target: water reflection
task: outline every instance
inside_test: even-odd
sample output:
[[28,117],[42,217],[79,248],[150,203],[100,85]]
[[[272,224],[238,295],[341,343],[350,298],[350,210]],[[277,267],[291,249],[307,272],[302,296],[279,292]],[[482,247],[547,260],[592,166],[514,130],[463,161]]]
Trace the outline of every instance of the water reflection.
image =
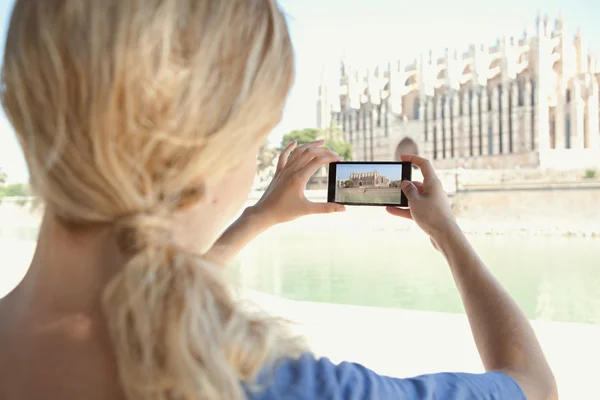
[[[254,289],[298,300],[457,313],[464,311],[450,273],[441,255],[432,250],[428,240],[422,236],[403,232],[370,232],[348,234],[340,233],[331,235],[315,232],[274,232],[264,235],[250,246],[240,259],[238,266],[244,265],[239,272],[244,284]],[[515,297],[530,319],[535,319],[600,324],[600,247],[597,240],[537,237],[526,238],[488,237],[475,237],[473,243],[494,273]]]
[[[235,264],[233,270],[244,285],[256,290],[297,300],[454,313],[464,313],[463,307],[444,260],[431,246],[427,238],[419,233],[368,228],[361,224],[361,229],[346,229],[339,226],[329,227],[322,224],[295,229],[271,230],[257,239],[244,251]],[[550,237],[510,237],[477,236],[471,239],[482,257],[498,278],[508,289],[531,319],[600,324],[600,241],[596,239]],[[37,226],[4,226],[0,227],[0,249],[4,259],[0,275],[0,298],[22,278],[23,270],[29,262],[37,233]]]

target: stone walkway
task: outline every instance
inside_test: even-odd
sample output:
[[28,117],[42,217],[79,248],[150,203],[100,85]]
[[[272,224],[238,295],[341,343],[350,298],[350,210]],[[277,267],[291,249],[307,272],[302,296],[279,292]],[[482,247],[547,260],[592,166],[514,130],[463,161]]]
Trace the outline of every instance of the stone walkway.
[[[290,301],[256,292],[249,292],[248,297],[269,312],[295,322],[300,333],[306,336],[311,347],[317,355],[330,357],[334,362],[349,361],[358,362],[381,374],[396,377],[408,377],[432,372],[455,371],[478,373],[483,370],[465,315],[314,303]],[[600,368],[600,326],[568,323],[532,321],[532,323],[557,379],[561,400],[574,400],[595,399],[600,397],[597,381]]]

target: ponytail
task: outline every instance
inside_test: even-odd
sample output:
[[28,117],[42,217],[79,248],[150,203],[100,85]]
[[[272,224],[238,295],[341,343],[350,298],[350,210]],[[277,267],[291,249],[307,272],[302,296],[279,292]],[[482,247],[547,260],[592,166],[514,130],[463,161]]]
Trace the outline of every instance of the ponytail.
[[103,302],[110,333],[114,345],[123,387],[129,399],[189,399],[236,400],[243,399],[242,383],[252,383],[263,366],[269,365],[280,355],[299,354],[298,343],[284,330],[277,319],[265,317],[259,313],[253,316],[236,301],[220,267],[210,264],[197,255],[181,250],[174,244],[169,229],[168,219],[148,214],[139,214],[120,219],[114,224],[118,244],[126,258],[124,267],[105,289]]

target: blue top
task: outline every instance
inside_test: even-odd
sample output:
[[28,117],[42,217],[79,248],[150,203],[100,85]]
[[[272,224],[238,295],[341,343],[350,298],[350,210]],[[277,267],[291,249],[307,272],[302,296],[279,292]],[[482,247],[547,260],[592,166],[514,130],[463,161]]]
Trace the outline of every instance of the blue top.
[[498,400],[502,399],[519,400],[526,400],[524,394],[516,382],[508,376],[499,372],[489,372],[482,374],[452,373],[442,373],[420,376],[408,379],[399,379],[381,376],[360,365],[346,362],[336,366],[328,358],[316,359],[312,354],[305,354],[299,359],[280,362],[276,368],[259,376],[258,384],[263,386],[246,392],[249,400],[277,400],[281,399],[298,400],[316,400],[320,399],[335,400],[395,399],[416,400],[468,400]]

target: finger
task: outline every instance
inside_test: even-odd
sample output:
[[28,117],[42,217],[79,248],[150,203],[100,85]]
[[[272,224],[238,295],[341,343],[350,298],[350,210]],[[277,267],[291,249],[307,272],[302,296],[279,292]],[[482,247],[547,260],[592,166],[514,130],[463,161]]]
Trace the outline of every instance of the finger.
[[345,206],[340,204],[334,203],[319,203],[309,202],[308,210],[310,214],[324,214],[338,212],[342,212],[346,211]]
[[423,195],[425,192],[424,184],[422,182],[416,181],[412,181],[412,182],[417,188],[420,195]]
[[389,214],[412,220],[412,216],[410,210],[411,209],[407,209],[392,207],[386,207],[386,210]]
[[338,162],[343,160],[343,157],[339,156],[335,153],[331,151],[331,154],[327,154],[320,156],[314,158],[297,171],[301,179],[308,181],[309,178],[316,173],[318,169],[325,165],[329,164],[333,162]]
[[410,162],[420,168],[423,176],[425,180],[431,179],[432,180],[438,180],[437,174],[436,174],[434,169],[430,162],[426,159],[422,157],[415,155],[401,155],[401,161]]
[[316,148],[311,148],[304,151],[303,154],[298,157],[292,162],[290,164],[289,168],[295,171],[298,171],[305,168],[308,164],[318,158],[323,157],[329,157],[340,158],[340,156],[335,152],[327,148],[321,147],[314,147]]
[[311,148],[318,147],[320,147],[324,145],[324,140],[318,140],[302,145],[295,149],[291,155],[289,160],[290,164],[294,163],[296,159],[300,156],[307,150]]
[[417,187],[413,182],[407,180],[403,180],[401,184],[401,188],[403,192],[408,199],[410,205],[410,201],[418,199],[419,195],[419,191]]
[[279,157],[278,163],[276,169],[276,173],[274,174],[278,174],[285,166],[287,162],[292,151],[296,148],[297,144],[298,143],[294,140],[286,146],[286,147],[282,152]]

